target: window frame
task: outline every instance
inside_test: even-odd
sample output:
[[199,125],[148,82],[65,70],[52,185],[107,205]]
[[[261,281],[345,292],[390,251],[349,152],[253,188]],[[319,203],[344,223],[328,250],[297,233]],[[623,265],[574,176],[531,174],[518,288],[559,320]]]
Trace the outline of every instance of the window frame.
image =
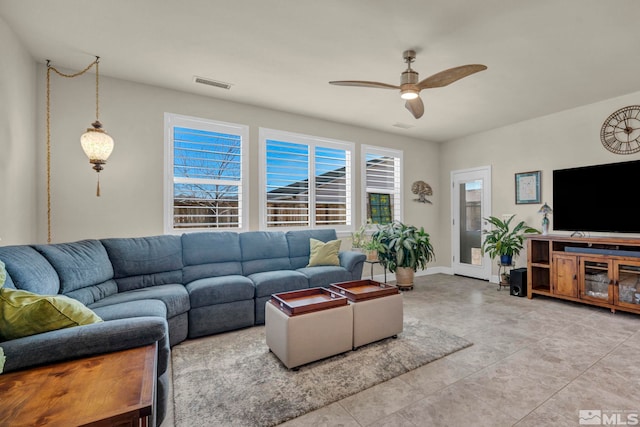
[[[403,171],[403,151],[401,150],[363,144],[361,147],[361,168],[360,166],[362,188],[361,195],[361,218],[363,224],[368,224],[368,215],[367,206],[369,193],[380,193],[391,194],[393,198],[392,220],[396,220],[403,221],[403,207],[404,203],[403,192],[403,184],[404,180]],[[397,182],[397,191],[389,192],[383,189],[367,188],[367,155],[370,154],[398,158],[397,176],[394,175]],[[374,226],[368,225],[366,229],[374,230]]]
[[[259,127],[259,134],[259,226],[261,231],[283,231],[305,229],[335,229],[337,233],[352,231],[354,220],[353,216],[355,199],[354,194],[355,184],[353,180],[355,164],[354,154],[355,150],[355,144],[351,142],[267,128]],[[314,181],[309,184],[309,197],[310,203],[309,208],[310,226],[297,226],[267,227],[267,182],[266,175],[267,171],[266,158],[267,154],[266,150],[267,140],[272,140],[307,145],[309,149],[309,178]],[[347,154],[345,181],[346,199],[346,225],[315,225],[315,150],[317,146],[335,149],[345,150]]]
[[[165,234],[179,234],[191,232],[212,231],[246,231],[249,226],[249,202],[250,196],[249,177],[250,173],[249,164],[249,127],[245,125],[232,123],[165,112],[164,117],[164,155],[165,159],[164,172],[164,213],[163,218]],[[238,227],[224,227],[214,228],[208,227],[186,228],[174,228],[174,127],[183,127],[198,130],[229,134],[239,136],[241,140],[241,177],[238,183],[240,198],[239,206]]]

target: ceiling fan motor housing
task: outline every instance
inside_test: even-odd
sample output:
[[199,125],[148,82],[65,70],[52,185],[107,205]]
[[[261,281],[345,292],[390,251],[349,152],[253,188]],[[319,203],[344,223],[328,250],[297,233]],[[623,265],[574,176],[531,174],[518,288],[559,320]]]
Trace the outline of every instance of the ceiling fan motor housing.
[[409,64],[409,68],[402,73],[401,76],[400,93],[402,98],[408,100],[414,99],[418,97],[420,90],[417,85],[419,78],[419,74],[410,68],[410,62]]
[[417,98],[420,90],[417,85],[419,81],[419,74],[411,68],[411,64],[415,59],[415,51],[411,50],[403,51],[403,58],[407,64],[407,68],[401,75],[400,89],[401,97],[404,99],[409,100]]
[[401,73],[401,85],[408,84],[412,84],[414,85],[418,83],[419,78],[419,74],[413,70],[409,69]]

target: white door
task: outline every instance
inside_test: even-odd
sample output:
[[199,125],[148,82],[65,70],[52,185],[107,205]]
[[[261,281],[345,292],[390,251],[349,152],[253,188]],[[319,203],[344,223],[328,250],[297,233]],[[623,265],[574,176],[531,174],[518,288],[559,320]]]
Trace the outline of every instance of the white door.
[[491,273],[491,261],[488,255],[481,255],[482,230],[487,228],[488,223],[483,219],[491,215],[491,170],[490,166],[456,171],[451,171],[452,199],[452,266],[454,274],[489,280]]

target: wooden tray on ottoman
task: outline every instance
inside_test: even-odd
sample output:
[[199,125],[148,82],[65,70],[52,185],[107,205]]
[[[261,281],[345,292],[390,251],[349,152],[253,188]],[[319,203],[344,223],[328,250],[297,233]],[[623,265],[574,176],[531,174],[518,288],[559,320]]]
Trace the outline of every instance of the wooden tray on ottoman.
[[394,285],[378,282],[371,280],[357,280],[331,284],[329,288],[346,297],[349,301],[356,302],[397,294],[399,293],[399,289]]
[[348,301],[346,297],[341,295],[336,292],[326,288],[319,287],[295,291],[285,292],[271,295],[270,303],[275,306],[288,315],[293,316],[332,308],[347,305]]

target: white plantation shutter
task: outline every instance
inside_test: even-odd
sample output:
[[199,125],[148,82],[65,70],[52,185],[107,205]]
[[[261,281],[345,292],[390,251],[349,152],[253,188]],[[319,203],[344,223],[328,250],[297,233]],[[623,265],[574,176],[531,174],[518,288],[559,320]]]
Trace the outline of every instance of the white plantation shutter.
[[263,178],[264,192],[261,199],[262,221],[262,228],[306,228],[327,227],[346,230],[351,225],[352,199],[352,155],[353,145],[350,143],[266,129],[261,129],[261,165],[264,171]]
[[349,202],[349,193],[347,184],[350,180],[350,170],[347,166],[350,162],[350,152],[343,149],[338,149],[323,147],[316,147],[315,154],[316,170],[315,185],[316,189],[315,198],[315,219],[316,225],[323,226],[335,226],[348,224]]
[[171,184],[166,196],[167,217],[165,221],[168,231],[202,229],[240,229],[244,221],[244,210],[246,170],[244,166],[246,159],[244,153],[248,130],[245,126],[237,125],[167,114],[166,121],[166,132],[168,136],[168,161],[171,177]]
[[306,226],[310,225],[309,212],[309,147],[305,145],[273,140],[267,140],[266,145],[266,193],[267,197],[266,214],[266,227],[295,226]]

